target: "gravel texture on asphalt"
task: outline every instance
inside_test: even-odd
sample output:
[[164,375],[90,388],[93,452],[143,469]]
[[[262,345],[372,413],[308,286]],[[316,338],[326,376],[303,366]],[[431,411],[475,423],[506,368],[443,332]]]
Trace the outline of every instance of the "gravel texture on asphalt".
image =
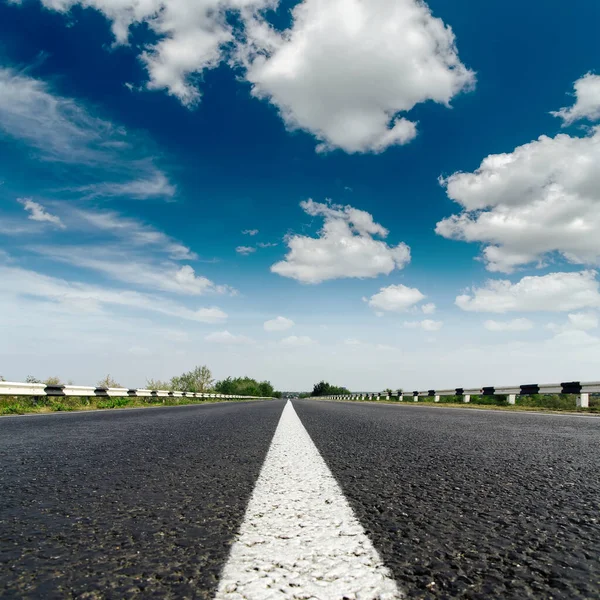
[[243,516],[283,408],[283,401],[241,403],[0,418],[0,597],[5,598],[115,598],[209,598],[214,595],[220,571]]
[[409,598],[454,598],[551,599],[600,598],[600,418],[546,415],[408,406],[386,406],[301,400],[292,404],[378,551]]

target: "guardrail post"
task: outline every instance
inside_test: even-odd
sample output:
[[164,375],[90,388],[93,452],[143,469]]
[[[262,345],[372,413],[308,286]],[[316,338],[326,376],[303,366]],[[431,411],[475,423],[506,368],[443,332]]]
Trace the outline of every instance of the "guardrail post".
[[577,407],[582,408],[589,408],[589,393],[587,392],[581,392],[577,399],[576,403]]
[[470,403],[470,394],[465,394],[463,398],[463,402],[466,403]]
[[440,396],[439,394],[435,394],[434,398],[434,402],[437,403],[441,402],[440,401]]
[[418,392],[413,392],[413,400],[414,402],[418,402],[419,399]]
[[509,405],[515,405],[516,403],[516,394],[508,394],[508,400],[507,400]]

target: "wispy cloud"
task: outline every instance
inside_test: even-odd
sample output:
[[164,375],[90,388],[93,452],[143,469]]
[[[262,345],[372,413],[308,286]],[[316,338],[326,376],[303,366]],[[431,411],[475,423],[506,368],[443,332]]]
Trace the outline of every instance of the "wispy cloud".
[[78,178],[85,177],[90,182],[82,186],[70,187],[66,190],[84,192],[92,196],[127,196],[135,198],[172,198],[177,190],[156,164],[155,157],[147,150],[148,142],[110,121],[94,116],[82,103],[56,93],[46,82],[9,68],[0,67],[0,131],[36,150],[38,160],[54,162],[78,166]]
[[157,261],[149,257],[130,253],[127,260],[123,261],[123,253],[100,246],[34,246],[30,249],[50,259],[99,272],[115,280],[152,289],[186,295],[224,294],[237,295],[237,290],[227,285],[217,285],[207,277],[197,274],[191,265],[180,265],[171,261]]
[[101,196],[108,197],[118,196],[120,197],[125,196],[136,199],[161,198],[172,198],[176,192],[176,187],[170,183],[167,177],[161,172],[152,167],[149,167],[149,173],[144,177],[139,179],[135,179],[121,183],[111,182],[104,182],[92,184],[75,188],[76,190],[84,193],[88,198]]
[[243,232],[241,233],[245,235],[253,236],[257,235],[259,232],[259,230],[257,229],[249,229],[241,231]]
[[256,252],[256,248],[248,246],[238,246],[237,248],[236,246],[236,251],[238,254],[247,255]]
[[17,201],[22,204],[24,208],[29,214],[28,219],[39,222],[48,222],[64,230],[65,226],[58,216],[48,213],[42,205],[28,198],[21,198]]
[[105,306],[118,307],[154,312],[173,317],[204,323],[223,323],[227,318],[227,314],[217,307],[204,307],[193,309],[153,295],[128,290],[114,289],[56,278],[21,268],[0,265],[0,278],[4,284],[0,288],[0,295],[15,297],[33,297],[46,300],[59,305],[70,305],[82,310],[95,312]]
[[178,261],[198,259],[197,255],[188,247],[161,231],[136,219],[124,216],[115,211],[72,210],[68,212],[69,228],[75,233],[85,232],[90,237],[85,245],[64,243],[58,244],[30,245],[28,249],[48,259],[99,272],[115,280],[152,289],[187,295],[222,294],[236,295],[238,291],[227,285],[218,285],[205,276],[198,274],[191,265],[181,265]]
[[168,254],[170,258],[177,260],[193,260],[198,258],[197,254],[184,245],[151,226],[132,218],[126,217],[115,211],[95,211],[78,209],[72,212],[72,216],[88,223],[95,228],[123,238],[129,243],[135,246],[148,246]]

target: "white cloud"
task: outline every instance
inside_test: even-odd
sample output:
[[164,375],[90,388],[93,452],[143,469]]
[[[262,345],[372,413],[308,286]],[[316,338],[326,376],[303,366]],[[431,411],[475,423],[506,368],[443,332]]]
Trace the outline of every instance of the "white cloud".
[[[237,291],[229,286],[216,284],[206,277],[197,274],[192,266],[176,264],[170,261],[154,261],[149,257],[139,255],[133,252],[128,252],[123,248],[114,250],[101,246],[35,246],[30,249],[50,259],[100,272],[116,280],[153,289],[187,295],[222,294],[236,295]],[[128,260],[122,260],[125,255]]]
[[548,253],[557,252],[570,262],[577,264],[599,264],[600,258],[600,171],[597,167],[600,162],[600,126],[583,137],[572,137],[563,133],[553,138],[542,136],[537,140],[516,148],[512,153],[487,156],[474,173],[456,173],[440,181],[446,187],[447,195],[463,207],[463,212],[440,221],[436,227],[436,232],[445,238],[484,243],[483,257],[490,271],[510,273],[518,266],[536,262],[540,264]]
[[0,130],[36,149],[40,158],[49,161],[78,166],[77,176],[80,181],[83,176],[93,182],[77,188],[68,188],[68,191],[87,192],[91,195],[127,195],[137,198],[162,196],[168,198],[172,197],[176,190],[145,149],[147,142],[130,133],[124,128],[92,115],[83,105],[70,98],[54,93],[50,86],[42,81],[11,69],[0,67]]
[[[320,142],[319,148],[341,148],[349,152],[381,151],[391,145],[405,143],[415,136],[415,124],[399,115],[411,110],[416,105],[430,100],[447,106],[457,93],[474,85],[474,75],[459,61],[453,31],[439,19],[433,17],[427,5],[419,0],[305,0],[294,7],[292,28],[277,32],[261,16],[261,9],[278,7],[279,0],[145,0],[40,0],[46,8],[66,13],[75,5],[97,9],[111,22],[116,45],[128,43],[130,28],[144,23],[156,37],[139,55],[150,77],[146,88],[165,90],[187,106],[196,105],[201,95],[195,75],[218,66],[225,57],[233,67],[242,64],[255,96],[267,99],[277,107],[288,128],[299,128],[313,133]],[[235,32],[229,17],[241,15]],[[237,52],[227,52],[235,39]]]
[[380,288],[380,291],[372,296],[368,301],[369,306],[380,311],[399,312],[406,312],[407,310],[423,300],[426,296],[417,289],[398,284]]
[[95,228],[119,237],[132,245],[143,247],[147,246],[168,254],[170,258],[177,260],[193,260],[199,257],[187,247],[169,236],[151,226],[132,218],[125,217],[114,211],[72,210],[73,217],[88,223]]
[[263,326],[265,331],[271,332],[274,331],[283,331],[289,329],[295,325],[294,321],[283,316],[279,316],[273,319],[265,321]]
[[149,75],[147,89],[163,89],[180,100],[184,105],[192,106],[200,100],[200,93],[195,84],[197,80],[193,75],[215,67],[221,62],[226,46],[233,41],[233,31],[227,21],[228,11],[250,8],[258,8],[276,4],[270,0],[197,0],[193,2],[186,0],[146,0],[139,2],[132,0],[40,0],[46,8],[66,13],[75,5],[93,8],[102,13],[112,24],[112,31],[117,45],[128,43],[130,28],[145,23],[156,37],[156,41],[144,45],[140,57]]
[[483,288],[474,287],[456,298],[456,305],[465,311],[503,313],[514,311],[568,311],[591,307],[600,307],[599,283],[596,279],[596,271],[584,271],[569,273],[553,273],[543,276],[527,276],[514,284],[507,280],[488,280]]
[[65,229],[65,225],[58,216],[48,213],[42,205],[28,198],[21,198],[17,201],[22,204],[24,208],[29,214],[28,218],[31,220],[41,222],[48,222],[62,229]]
[[256,252],[256,248],[248,246],[240,246],[236,247],[236,252],[245,256],[250,254]]
[[348,206],[322,204],[309,200],[300,203],[303,210],[311,216],[320,216],[324,218],[324,224],[317,238],[295,234],[285,238],[289,251],[284,260],[271,265],[271,271],[282,276],[293,278],[301,282],[314,284],[333,279],[353,277],[360,278],[375,277],[380,274],[388,274],[395,269],[402,269],[410,260],[410,248],[402,242],[396,246],[390,246],[381,240],[375,240],[373,236],[387,237],[389,231],[374,221],[372,215],[367,212]]
[[291,347],[299,347],[311,345],[315,343],[309,336],[298,336],[292,335],[281,340],[280,343],[281,345]]
[[82,186],[75,190],[86,193],[87,197],[107,196],[108,197],[117,196],[121,197],[126,196],[136,199],[156,198],[157,197],[172,198],[176,192],[176,187],[170,183],[165,174],[157,170],[151,169],[145,177],[122,182],[104,182]]
[[422,304],[421,309],[424,314],[431,314],[435,313],[436,309],[436,305],[433,303],[427,303],[423,305]]
[[587,119],[591,121],[600,120],[600,76],[588,73],[574,82],[575,102],[572,107],[564,107],[557,111],[550,113],[554,116],[561,118],[563,121],[563,126],[567,126],[581,119]]
[[214,343],[230,345],[245,345],[254,343],[252,339],[242,335],[235,335],[226,330],[207,334],[204,339],[209,342]]
[[428,332],[432,332],[439,331],[443,326],[443,322],[426,319],[421,321],[410,321],[404,322],[404,328],[420,328]]
[[585,331],[597,328],[599,324],[598,315],[592,312],[583,312],[581,313],[569,313],[567,316],[567,322],[561,325],[558,325],[554,323],[549,323],[547,326],[548,329],[559,332],[581,331]]
[[483,325],[487,330],[495,332],[512,332],[529,330],[533,328],[533,323],[528,319],[522,318],[506,321],[486,320]]
[[257,229],[249,229],[241,231],[243,232],[241,233],[245,235],[253,236],[257,235],[259,232],[259,230]]
[[108,288],[76,282],[72,282],[16,267],[0,266],[1,294],[13,297],[31,297],[42,298],[55,304],[69,305],[96,312],[103,306],[122,307],[159,313],[170,316],[205,323],[219,323],[225,321],[228,315],[216,307],[208,307],[192,309],[154,295],[144,294],[134,291]]
[[264,242],[258,242],[257,245],[258,248],[265,248],[274,247],[278,245],[279,244],[275,243],[271,242],[272,243]]
[[293,24],[289,30],[280,33],[255,14],[246,19],[247,43],[239,51],[253,95],[267,99],[277,107],[287,127],[311,132],[320,142],[318,150],[342,149],[347,152],[381,152],[390,146],[409,142],[416,136],[416,125],[398,114],[408,112],[417,104],[431,100],[447,106],[456,94],[473,86],[475,77],[459,60],[452,31],[439,18],[434,18],[425,2],[414,0],[305,0],[293,8]]
[[594,329],[597,328],[599,323],[597,314],[587,312],[589,313],[572,313],[568,314],[568,320],[569,324],[573,329],[584,330]]

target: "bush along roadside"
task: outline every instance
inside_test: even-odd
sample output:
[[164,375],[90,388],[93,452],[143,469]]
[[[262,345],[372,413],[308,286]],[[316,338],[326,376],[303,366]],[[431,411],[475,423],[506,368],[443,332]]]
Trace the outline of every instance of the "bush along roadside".
[[370,400],[368,398],[348,399],[343,401],[394,403],[400,402],[410,405],[426,404],[431,405],[449,405],[467,408],[471,405],[504,408],[511,410],[541,410],[564,411],[594,413],[600,413],[600,395],[590,395],[589,402],[589,408],[583,408],[577,407],[575,394],[536,394],[532,395],[517,396],[516,405],[509,405],[507,395],[484,396],[480,395],[471,395],[469,403],[464,403],[462,396],[440,396],[439,402],[435,403],[433,397],[419,396],[418,403],[413,401],[412,396],[401,402],[397,395],[389,398],[383,396],[378,400],[374,398]]
[[0,415],[58,412],[120,408],[127,408],[158,406],[174,406],[222,402],[245,401],[242,399],[206,398],[195,398],[187,396],[181,397],[105,397],[45,396],[0,396]]

